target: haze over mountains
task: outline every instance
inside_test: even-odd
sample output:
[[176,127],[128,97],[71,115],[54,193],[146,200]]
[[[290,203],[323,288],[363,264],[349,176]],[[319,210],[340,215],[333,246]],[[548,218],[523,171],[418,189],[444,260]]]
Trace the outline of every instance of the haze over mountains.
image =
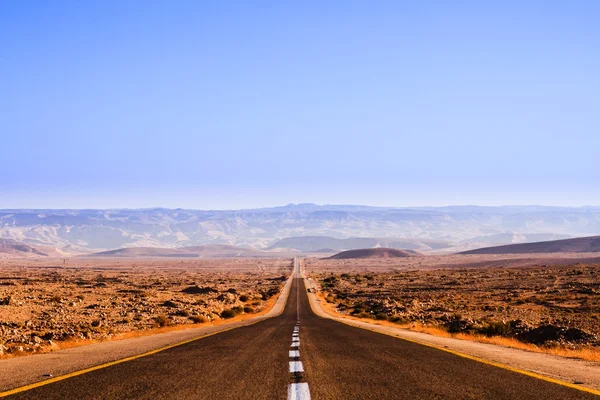
[[394,208],[342,205],[291,204],[286,206],[259,209],[212,211],[173,209],[99,210],[0,210],[0,238],[9,239],[35,247],[55,248],[65,254],[88,253],[135,247],[170,248],[211,245],[227,245],[269,251],[295,250],[305,252],[337,251],[360,248],[387,247],[414,250],[421,252],[451,252],[503,244],[531,242],[600,234],[600,207],[568,208],[564,207],[522,206],[487,207],[473,206]]
[[227,245],[207,245],[203,246],[191,246],[179,248],[134,247],[129,248],[125,248],[89,254],[95,257],[195,257],[193,258],[202,257],[210,258],[229,257],[264,257],[275,256],[281,253],[267,252],[249,248],[244,248]]

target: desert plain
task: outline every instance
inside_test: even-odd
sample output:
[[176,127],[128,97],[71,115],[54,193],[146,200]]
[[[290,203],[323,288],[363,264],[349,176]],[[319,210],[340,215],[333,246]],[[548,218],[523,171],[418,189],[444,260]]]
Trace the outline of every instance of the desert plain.
[[[407,257],[342,259],[304,257],[303,264],[307,276],[317,283],[318,295],[330,311],[343,316],[387,323],[437,334],[504,338],[540,348],[592,349],[594,361],[600,353],[600,253],[557,253],[551,254],[451,255],[411,255]],[[235,258],[229,259],[159,258],[102,258],[76,257],[68,260],[41,258],[11,258],[0,261],[0,357],[11,357],[45,352],[72,346],[206,324],[213,324],[234,318],[249,318],[267,310],[274,301],[292,270],[293,261],[289,258]]]
[[331,312],[344,316],[386,322],[429,333],[457,335],[461,338],[503,338],[508,340],[499,343],[522,343],[540,351],[559,348],[586,351],[586,358],[598,361],[600,353],[600,254],[558,253],[554,254],[454,255],[377,259],[306,259],[305,266],[307,275],[315,281],[319,297]]
[[0,356],[7,357],[39,353],[92,342],[152,333],[187,326],[216,323],[223,320],[250,317],[262,312],[271,305],[283,286],[292,269],[292,261],[288,259],[170,259],[135,259],[75,258],[67,260],[43,258],[9,259],[0,261]]

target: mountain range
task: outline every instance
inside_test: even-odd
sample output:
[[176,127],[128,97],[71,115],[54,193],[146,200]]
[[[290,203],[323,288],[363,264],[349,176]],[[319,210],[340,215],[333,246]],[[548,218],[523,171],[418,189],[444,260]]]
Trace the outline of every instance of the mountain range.
[[133,247],[168,248],[214,245],[226,245],[265,251],[331,252],[358,248],[381,247],[401,248],[423,252],[454,252],[495,245],[562,239],[600,234],[600,207],[503,206],[499,207],[466,206],[401,208],[346,205],[290,204],[286,206],[256,209],[232,210],[196,210],[159,208],[147,209],[69,210],[32,209],[0,210],[0,238],[35,247],[53,248],[61,254],[91,253]]

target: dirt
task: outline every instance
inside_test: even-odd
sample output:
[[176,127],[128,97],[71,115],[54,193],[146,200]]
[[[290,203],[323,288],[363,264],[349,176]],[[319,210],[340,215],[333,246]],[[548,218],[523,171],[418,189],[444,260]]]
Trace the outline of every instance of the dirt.
[[[546,255],[535,265],[524,265],[536,260],[515,258],[502,259],[492,258],[476,260],[477,267],[464,268],[460,265],[474,263],[473,256],[444,256],[438,257],[423,257],[419,269],[410,264],[390,260],[374,262],[354,261],[355,262],[310,259],[305,262],[306,271],[319,285],[326,300],[333,305],[340,314],[389,321],[400,324],[414,323],[441,328],[451,333],[460,332],[514,338],[524,342],[547,346],[600,346],[600,263],[581,263],[571,256],[551,259],[555,264],[546,264],[548,259]],[[495,267],[481,267],[487,262]],[[442,264],[447,268],[434,268]]]
[[271,299],[279,293],[292,268],[290,259],[168,260],[138,260],[130,261],[99,259],[71,260],[66,264],[60,260],[39,259],[35,260],[4,260],[0,265],[0,355],[10,356],[42,352],[61,347],[61,344],[75,340],[94,341],[107,339],[130,332],[141,332],[163,327],[206,323],[233,318],[239,315],[260,313]]

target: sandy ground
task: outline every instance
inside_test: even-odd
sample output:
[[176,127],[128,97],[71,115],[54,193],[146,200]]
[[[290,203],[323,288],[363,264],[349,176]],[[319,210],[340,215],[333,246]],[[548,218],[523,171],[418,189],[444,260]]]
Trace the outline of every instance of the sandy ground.
[[476,264],[471,256],[426,257],[421,261],[423,269],[407,269],[405,259],[363,260],[306,260],[307,275],[318,281],[324,297],[340,314],[391,321],[400,325],[410,324],[444,330],[453,334],[467,334],[509,339],[525,344],[541,346],[548,349],[598,353],[598,358],[586,357],[594,361],[600,361],[600,262],[590,264],[586,255],[563,255],[552,258],[542,255],[537,258],[527,259],[525,266],[522,259],[479,256]]
[[221,323],[217,325],[192,328],[136,338],[103,342],[80,347],[56,351],[50,353],[0,360],[0,391],[4,391],[47,379],[53,376],[59,376],[113,361],[136,355],[181,342],[196,339],[227,330],[256,323],[263,320],[279,315],[283,311],[291,286],[292,276],[287,281],[272,308],[265,314],[237,321]]
[[[324,311],[315,293],[311,291],[308,295],[311,306],[314,312],[321,317],[328,318],[354,326],[418,342],[424,344],[454,351],[511,367],[532,372],[569,383],[576,383],[594,389],[600,389],[600,363],[569,359],[545,354],[535,353],[493,345],[456,339],[439,337],[427,334],[409,331],[405,329],[348,319],[333,315]],[[314,290],[317,286],[313,279],[305,279],[306,287]]]
[[0,358],[19,356],[70,347],[73,342],[92,342],[126,336],[137,336],[160,327],[167,327],[219,321],[241,314],[253,314],[261,312],[273,295],[279,292],[290,272],[290,259],[229,259],[207,260],[173,259],[142,259],[128,260],[99,258],[95,259],[70,260],[64,265],[62,261],[50,259],[0,261]]

